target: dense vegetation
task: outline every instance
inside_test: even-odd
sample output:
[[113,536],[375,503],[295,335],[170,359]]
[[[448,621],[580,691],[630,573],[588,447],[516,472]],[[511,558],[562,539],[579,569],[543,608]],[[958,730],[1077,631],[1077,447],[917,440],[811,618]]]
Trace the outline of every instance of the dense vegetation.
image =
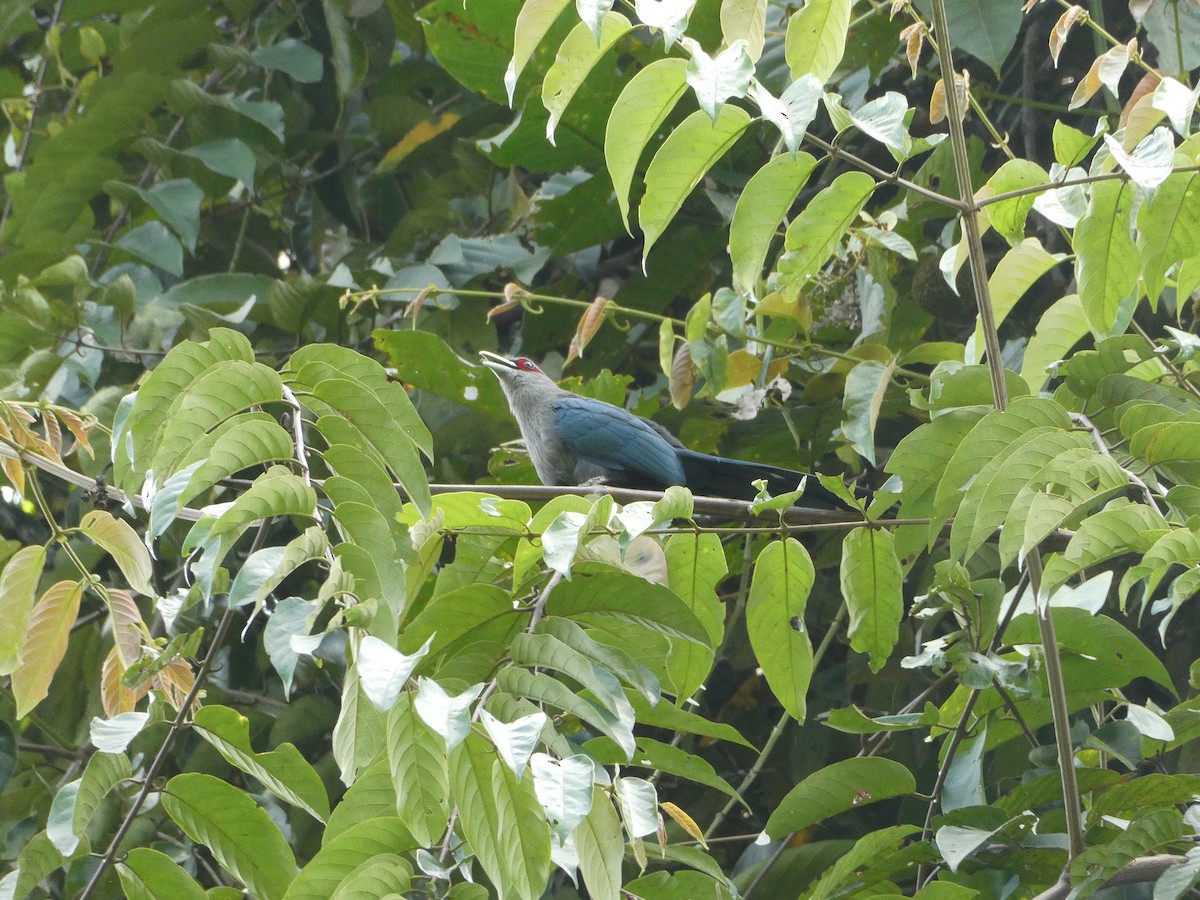
[[[1006,0],[620,0],[307,0],[11,0],[0,7],[5,131],[0,270],[0,897],[386,897],[989,897],[1186,896],[1200,877],[1200,669],[1194,673],[1200,562],[1200,374],[1194,295],[1200,287],[1199,7],[1191,0]],[[849,517],[791,508],[791,497],[713,504],[677,488],[657,496],[539,488],[493,375],[474,362],[483,348],[534,356],[572,389],[654,418],[700,450],[818,471],[861,512]],[[869,505],[841,485],[852,481],[875,492]]]

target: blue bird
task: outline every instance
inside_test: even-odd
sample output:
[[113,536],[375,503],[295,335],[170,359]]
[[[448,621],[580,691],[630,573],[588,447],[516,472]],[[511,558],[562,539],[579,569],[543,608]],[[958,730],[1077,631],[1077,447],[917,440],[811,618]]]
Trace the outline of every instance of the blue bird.
[[[482,363],[496,373],[541,482],[549,486],[601,483],[616,487],[658,490],[677,485],[688,487],[694,494],[749,500],[757,495],[754,480],[765,479],[769,491],[775,495],[795,490],[806,473],[772,466],[711,455],[690,450],[660,425],[606,402],[577,395],[558,387],[533,361],[522,357],[512,359],[483,350]],[[808,478],[803,497],[804,501],[823,508],[850,509],[847,505],[813,478]]]

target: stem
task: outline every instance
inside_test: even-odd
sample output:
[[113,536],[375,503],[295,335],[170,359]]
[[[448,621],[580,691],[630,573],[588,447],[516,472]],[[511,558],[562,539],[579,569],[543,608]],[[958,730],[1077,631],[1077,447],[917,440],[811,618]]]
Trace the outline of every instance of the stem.
[[[939,66],[948,86],[946,92],[949,129],[959,190],[964,206],[961,216],[968,247],[969,259],[996,407],[1001,410],[1007,407],[1008,399],[1000,348],[991,301],[985,260],[978,220],[978,207],[973,196],[966,140],[958,105],[950,38],[944,0],[932,0],[933,17],[939,39],[938,46]],[[1048,601],[1041,598],[1042,568],[1040,550],[1035,546],[1025,558],[1031,584],[1038,599],[1038,622],[1046,663],[1048,690],[1051,702],[1069,845],[1069,862],[1084,850],[1081,807],[1070,738],[1069,715],[1058,645]]]
[[[759,756],[739,785],[736,792],[740,796],[755,781],[765,765],[767,758],[793,718],[785,711],[777,722],[767,740]],[[847,612],[847,607],[843,602],[813,655],[812,670],[816,670],[838,630]],[[705,833],[706,839],[715,833],[738,801],[731,797],[714,818]],[[748,888],[744,896],[749,897],[758,879]],[[764,867],[760,877],[769,867]]]

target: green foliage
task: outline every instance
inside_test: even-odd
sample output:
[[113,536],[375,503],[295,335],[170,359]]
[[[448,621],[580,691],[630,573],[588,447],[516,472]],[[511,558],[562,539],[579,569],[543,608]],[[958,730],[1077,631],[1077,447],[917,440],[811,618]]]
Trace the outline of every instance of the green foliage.
[[[1193,652],[1200,573],[1200,383],[1195,299],[1200,277],[1195,12],[1180,2],[1099,9],[944,0],[894,4],[523,0],[290,4],[134,0],[73,6],[14,3],[0,13],[6,176],[0,200],[0,733],[0,895],[101,897],[564,897],[1091,896],[1111,880],[1156,880],[1154,896],[1182,897],[1197,880],[1196,669]],[[675,487],[655,498],[541,492],[492,374],[470,360],[480,348],[531,355],[580,393],[628,406],[699,450],[854,478],[876,493],[869,502],[827,480],[861,515],[795,509],[796,496],[762,497],[739,515]],[[967,118],[946,123],[947,67],[966,72]]]

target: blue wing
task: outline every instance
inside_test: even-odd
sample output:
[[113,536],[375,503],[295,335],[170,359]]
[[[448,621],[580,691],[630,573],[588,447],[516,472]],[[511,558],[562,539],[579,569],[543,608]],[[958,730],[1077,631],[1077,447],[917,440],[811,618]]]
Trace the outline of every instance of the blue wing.
[[624,481],[646,486],[664,487],[684,484],[684,472],[675,448],[646,422],[623,409],[601,401],[572,395],[554,402],[554,421],[560,437],[567,447],[583,460],[594,463],[614,474],[625,473],[628,477]]

